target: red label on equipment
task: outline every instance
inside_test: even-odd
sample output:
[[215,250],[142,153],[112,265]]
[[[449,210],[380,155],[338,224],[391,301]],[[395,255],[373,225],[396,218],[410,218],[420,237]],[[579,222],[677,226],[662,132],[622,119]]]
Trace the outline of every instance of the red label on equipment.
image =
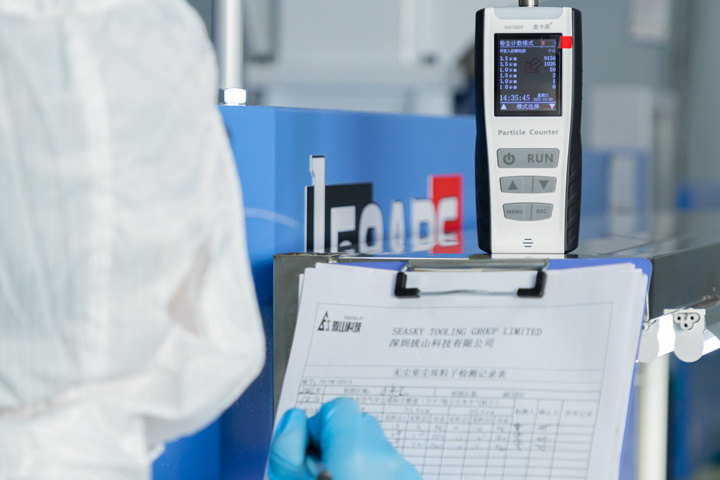
[[572,48],[573,38],[570,36],[563,36],[561,37],[561,41],[560,48],[563,49],[570,49]]
[[458,174],[448,175],[429,175],[429,196],[435,205],[437,217],[437,230],[438,239],[431,253],[460,253],[464,252],[462,232],[463,228],[462,191],[462,175]]

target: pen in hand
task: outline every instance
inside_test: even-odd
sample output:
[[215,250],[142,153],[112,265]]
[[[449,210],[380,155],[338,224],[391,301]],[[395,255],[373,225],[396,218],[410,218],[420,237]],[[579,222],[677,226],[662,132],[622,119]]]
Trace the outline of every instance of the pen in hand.
[[305,457],[305,464],[313,477],[317,480],[332,480],[332,476],[323,463],[321,459],[320,453],[315,445],[311,441],[308,446]]

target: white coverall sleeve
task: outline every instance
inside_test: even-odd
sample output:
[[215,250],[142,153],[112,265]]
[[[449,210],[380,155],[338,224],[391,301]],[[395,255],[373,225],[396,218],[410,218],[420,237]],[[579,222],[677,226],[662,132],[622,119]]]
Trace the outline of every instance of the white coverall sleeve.
[[0,479],[142,479],[150,477],[150,465],[159,444],[204,427],[232,403],[259,372],[265,358],[263,333],[247,256],[239,183],[222,120],[216,107],[217,84],[215,58],[202,22],[182,0],[0,0]]

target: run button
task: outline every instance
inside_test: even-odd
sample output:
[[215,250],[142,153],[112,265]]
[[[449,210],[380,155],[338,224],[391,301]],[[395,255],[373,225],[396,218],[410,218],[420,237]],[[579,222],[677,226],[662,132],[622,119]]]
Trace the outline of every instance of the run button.
[[498,149],[497,153],[498,157],[498,166],[501,168],[556,168],[558,165],[559,153],[559,149],[546,149],[540,148],[538,149]]

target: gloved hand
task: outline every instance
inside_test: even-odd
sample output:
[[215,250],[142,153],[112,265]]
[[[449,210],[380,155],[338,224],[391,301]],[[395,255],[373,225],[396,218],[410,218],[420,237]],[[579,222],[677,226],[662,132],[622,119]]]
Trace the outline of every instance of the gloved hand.
[[378,421],[370,415],[362,413],[359,406],[353,399],[339,398],[322,406],[318,414],[307,420],[303,411],[293,408],[283,416],[275,434],[271,448],[268,473],[271,480],[315,480],[305,465],[305,455],[310,441],[318,447],[324,464],[335,480],[422,480],[414,467],[406,461],[402,457],[388,442]]

